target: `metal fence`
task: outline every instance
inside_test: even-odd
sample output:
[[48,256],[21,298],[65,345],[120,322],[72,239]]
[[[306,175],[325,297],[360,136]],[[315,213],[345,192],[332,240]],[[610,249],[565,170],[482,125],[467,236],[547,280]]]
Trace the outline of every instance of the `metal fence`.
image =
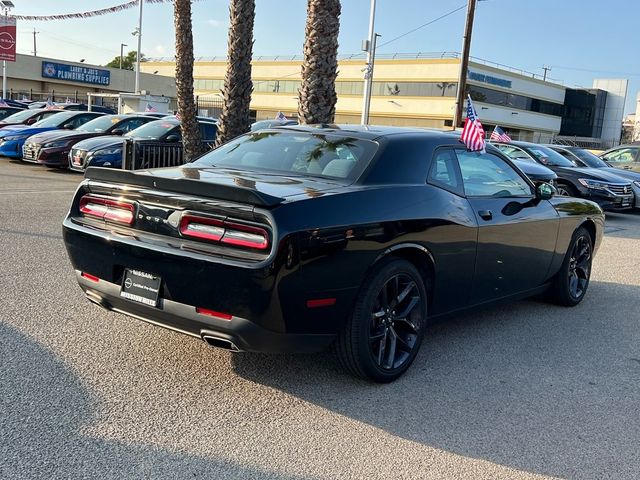
[[182,165],[184,162],[182,143],[138,140],[126,138],[123,143],[123,155],[122,168],[128,170],[169,167]]

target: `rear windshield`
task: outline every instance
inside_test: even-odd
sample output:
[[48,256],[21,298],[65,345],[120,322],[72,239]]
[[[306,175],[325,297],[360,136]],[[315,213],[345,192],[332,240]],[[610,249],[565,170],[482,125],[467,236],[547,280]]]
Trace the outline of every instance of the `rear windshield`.
[[63,124],[69,119],[78,114],[75,112],[60,112],[37,122],[32,125],[35,127],[57,127]]
[[107,131],[111,127],[127,117],[123,115],[108,115],[106,116],[102,116],[88,122],[81,126],[75,130],[79,132],[96,133],[102,133]]
[[33,116],[37,115],[38,111],[34,110],[23,110],[7,117],[3,121],[8,123],[13,122],[21,122],[30,118]]
[[564,157],[559,153],[547,147],[537,145],[528,148],[529,152],[541,163],[548,166],[571,167],[576,167],[576,164]]
[[164,120],[155,120],[147,123],[131,131],[124,135],[126,137],[130,137],[149,140],[158,140],[165,134],[177,126],[177,123]]
[[581,160],[589,167],[595,168],[599,168],[608,167],[609,165],[590,151],[582,149],[575,149],[570,151],[575,155]]
[[221,166],[247,170],[274,172],[280,174],[318,176],[354,180],[361,174],[370,162],[377,149],[377,144],[371,141],[353,138],[340,135],[289,131],[261,131],[244,135],[210,152],[193,163],[197,166]]

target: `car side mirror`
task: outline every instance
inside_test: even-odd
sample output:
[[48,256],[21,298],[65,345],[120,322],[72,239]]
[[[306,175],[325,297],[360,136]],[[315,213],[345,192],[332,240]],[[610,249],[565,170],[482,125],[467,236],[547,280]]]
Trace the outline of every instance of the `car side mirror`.
[[123,129],[114,129],[111,133],[114,135],[122,136],[125,132]]
[[25,124],[30,125],[31,125],[35,123],[36,123],[37,119],[33,118],[29,118],[31,119],[26,120]]
[[176,142],[180,141],[180,137],[177,135],[174,134],[167,136],[166,139],[167,142]]
[[72,123],[67,123],[62,126],[63,129],[67,129],[71,130],[75,128],[74,124]]
[[536,189],[536,198],[540,200],[548,200],[552,198],[557,192],[554,186],[548,183],[540,183]]

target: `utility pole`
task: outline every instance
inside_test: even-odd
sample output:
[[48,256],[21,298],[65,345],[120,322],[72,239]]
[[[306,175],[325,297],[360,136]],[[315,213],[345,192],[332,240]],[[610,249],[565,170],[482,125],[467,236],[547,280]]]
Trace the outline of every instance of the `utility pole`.
[[546,66],[546,65],[541,68],[544,70],[543,81],[546,81],[547,76],[547,72],[552,70],[550,66]]
[[375,53],[376,35],[374,29],[376,0],[371,0],[369,30],[369,38],[363,42],[363,48],[367,53],[367,60],[364,77],[363,100],[363,105],[361,119],[361,124],[364,125],[368,124],[370,107],[371,93]]
[[37,56],[37,34],[41,32],[37,32],[35,28],[33,30],[33,55],[36,56]]
[[122,69],[123,67],[123,48],[129,45],[121,43],[120,47],[120,61],[119,68]]
[[137,56],[136,61],[135,84],[135,93],[140,93],[140,64],[141,48],[142,26],[143,4],[143,0],[139,0],[139,18],[137,30]]
[[467,74],[472,33],[475,9],[476,5],[476,0],[469,0],[468,3],[467,13],[464,36],[459,80],[458,81],[458,87],[456,103],[456,108],[452,126],[454,129],[460,125],[462,121],[462,114],[465,96]]

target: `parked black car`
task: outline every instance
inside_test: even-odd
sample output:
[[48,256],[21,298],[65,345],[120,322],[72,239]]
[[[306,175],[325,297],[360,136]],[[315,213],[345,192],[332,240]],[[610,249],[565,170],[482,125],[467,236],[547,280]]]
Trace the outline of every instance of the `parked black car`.
[[559,145],[550,145],[549,147],[554,149],[567,158],[575,162],[578,166],[602,169],[602,171],[607,171],[627,180],[631,182],[635,197],[635,207],[640,209],[640,172],[613,167],[590,151],[580,147]]
[[496,147],[509,157],[537,162],[553,170],[557,175],[557,189],[559,195],[576,197],[588,199],[597,202],[604,210],[619,211],[631,209],[634,203],[634,196],[632,187],[629,181],[614,174],[597,169],[579,167],[573,162],[547,146],[518,141],[518,142],[505,143],[493,142]]
[[234,351],[318,351],[334,343],[342,364],[355,375],[381,382],[393,381],[409,367],[420,347],[428,321],[501,300],[523,298],[549,290],[558,303],[569,306],[579,304],[588,288],[593,256],[603,237],[604,214],[598,205],[586,200],[553,196],[553,187],[543,184],[536,188],[521,171],[499,153],[469,153],[453,136],[444,133],[397,128],[349,126],[318,127],[306,126],[285,127],[246,134],[181,167],[135,171],[90,167],[76,193],[63,226],[64,241],[80,285],[89,300],[101,306],[202,339],[212,345]]
[[129,115],[104,115],[89,122],[72,131],[58,131],[48,132],[32,136],[28,139],[23,148],[23,161],[36,162],[51,167],[68,168],[68,156],[72,146],[81,140],[94,137],[110,135],[119,136],[155,119],[153,117]]
[[622,145],[608,150],[599,155],[600,157],[612,166],[616,168],[640,172],[640,143],[635,143],[633,144]]

